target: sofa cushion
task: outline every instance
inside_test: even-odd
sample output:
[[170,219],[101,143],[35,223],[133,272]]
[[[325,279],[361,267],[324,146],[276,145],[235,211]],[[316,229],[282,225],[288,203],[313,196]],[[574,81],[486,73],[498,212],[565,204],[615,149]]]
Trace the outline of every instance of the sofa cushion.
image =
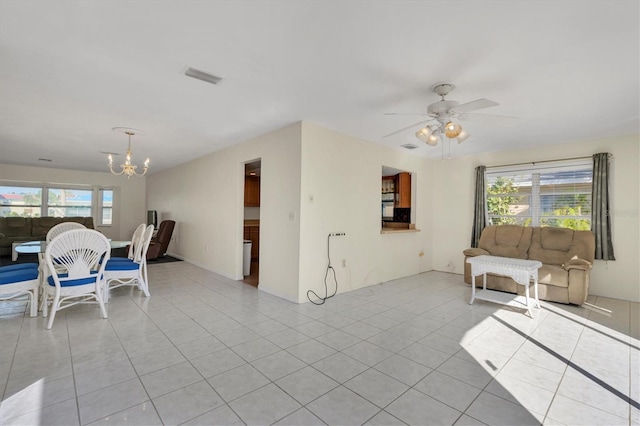
[[475,256],[486,255],[490,255],[491,254],[487,251],[479,248],[471,248],[463,250],[463,254],[466,256],[474,257]]
[[94,226],[93,217],[63,217],[61,222],[74,222],[79,223],[83,225],[87,228],[90,229],[94,229]]
[[585,261],[587,260],[576,258],[574,258],[562,265],[564,269],[568,271],[572,269],[574,269],[586,271],[590,271],[592,267],[593,266],[591,262]]
[[532,228],[513,225],[502,225],[500,226],[488,226],[483,231],[479,243],[479,248],[488,251],[491,255],[498,256],[523,259],[527,259],[529,247],[531,242]]
[[570,250],[574,235],[574,231],[570,229],[551,227],[541,228],[540,241],[543,249],[566,251]]
[[[31,218],[15,217],[0,217],[0,233],[4,235],[3,239],[4,238],[23,236],[29,236],[31,227]],[[8,244],[10,248],[10,241]]]
[[505,225],[496,228],[495,233],[495,243],[500,246],[509,247],[517,247],[522,237],[524,231],[524,227],[511,225]]
[[567,270],[560,266],[552,265],[544,265],[538,270],[538,282],[542,284],[546,284],[561,287],[567,288],[569,283],[569,274]]
[[7,227],[10,228],[23,228],[27,226],[28,226],[28,218],[20,217],[7,217],[6,219]]
[[[535,227],[533,231],[531,246],[529,250],[529,259],[541,261],[543,264],[547,264],[560,266],[572,259],[577,258],[593,262],[595,247],[595,243],[593,235],[591,231],[574,231],[569,229],[559,228],[539,228]],[[568,239],[569,235],[571,238],[570,242]]]
[[592,231],[574,231],[574,235],[572,244],[569,250],[569,255],[570,259],[583,259],[593,264],[595,253],[595,238]]
[[26,269],[20,269],[3,272],[0,272],[0,285],[11,284],[21,282],[34,280],[38,278],[39,272],[37,268],[28,268]]
[[42,217],[38,218],[33,218],[32,221],[31,236],[44,239],[49,230],[54,226],[62,222],[62,218],[56,217]]
[[16,264],[7,265],[3,266],[0,266],[0,272],[6,272],[25,269],[38,269],[40,264],[36,263],[18,263]]

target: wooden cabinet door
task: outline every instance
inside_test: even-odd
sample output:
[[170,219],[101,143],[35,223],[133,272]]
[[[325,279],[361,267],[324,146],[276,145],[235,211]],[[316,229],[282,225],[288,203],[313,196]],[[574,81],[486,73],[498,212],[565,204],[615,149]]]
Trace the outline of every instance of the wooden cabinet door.
[[411,208],[411,177],[410,173],[403,172],[396,175],[396,198],[395,207],[402,208]]
[[395,176],[383,176],[382,179],[382,193],[395,192],[395,180],[396,180]]
[[260,178],[253,176],[245,176],[244,199],[244,203],[245,207],[260,207]]

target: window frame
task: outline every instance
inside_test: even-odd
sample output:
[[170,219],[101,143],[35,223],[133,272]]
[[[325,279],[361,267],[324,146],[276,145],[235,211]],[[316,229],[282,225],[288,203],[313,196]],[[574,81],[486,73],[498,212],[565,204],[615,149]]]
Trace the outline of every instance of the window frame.
[[[96,205],[97,226],[104,227],[109,227],[113,226],[113,216],[115,197],[115,189],[110,187],[101,187],[96,189],[98,195],[96,198],[97,207]],[[104,195],[106,191],[111,191],[111,206],[105,206]],[[109,209],[111,213],[111,223],[105,223],[105,219],[104,210]]]
[[[46,194],[42,186],[38,185],[6,182],[0,182],[0,187],[23,188],[39,190],[41,191],[40,198],[40,204],[31,204],[27,205],[23,204],[22,205],[2,204],[0,208],[7,206],[10,210],[11,207],[30,208],[38,208],[40,213],[39,216],[18,216],[21,217],[42,217],[43,206],[46,198]],[[12,217],[3,215],[0,217]]]
[[[525,226],[541,226],[564,227],[554,224],[549,226],[548,221],[555,222],[559,220],[574,219],[584,225],[585,220],[591,229],[591,190],[593,182],[593,165],[590,158],[578,159],[564,160],[519,164],[506,166],[488,167],[485,171],[485,212],[487,225],[493,225],[498,226],[513,223],[509,218],[523,220],[525,222],[517,224]],[[565,195],[574,198],[578,196],[588,196],[588,213],[579,215],[564,215],[560,214],[544,215],[545,198],[557,195],[561,196]],[[516,214],[491,214],[489,210],[489,200],[516,196],[529,198],[528,203],[521,203],[517,205],[527,205],[529,214],[520,216]],[[544,189],[552,186],[540,181],[539,177],[555,173],[574,173],[574,181],[566,183],[575,185],[573,191],[566,192],[550,193]],[[518,187],[530,187],[530,190],[524,192],[519,195],[515,192],[507,192],[503,194],[489,194],[489,190],[498,178],[512,178],[508,184]],[[577,179],[587,179],[587,174],[589,179],[582,182],[575,181]],[[567,228],[572,229],[585,229],[579,226]],[[588,191],[583,187],[586,183],[589,187]],[[514,204],[508,204],[507,206],[510,210]]]
[[[47,183],[13,182],[11,181],[0,181],[0,187],[36,189],[41,191],[40,205],[30,205],[25,207],[39,208],[39,215],[32,214],[29,216],[19,216],[22,217],[44,217],[49,216],[48,212],[49,206],[49,190],[66,190],[87,191],[91,193],[91,202],[86,206],[81,206],[84,208],[89,207],[89,214],[82,217],[93,217],[99,225],[96,226],[112,226],[113,222],[113,213],[115,206],[115,197],[116,189],[112,187],[103,187],[92,185],[75,185]],[[113,196],[111,208],[112,214],[112,225],[102,225],[101,222],[102,221],[99,198],[101,194],[100,189],[111,190]],[[8,203],[7,207],[13,206]],[[13,205],[22,207],[24,205]],[[1,216],[5,218],[10,216]],[[72,217],[70,216],[61,216],[64,217]]]
[[96,192],[93,187],[70,185],[55,185],[45,185],[44,188],[46,195],[46,205],[43,201],[42,216],[51,216],[48,209],[57,207],[65,210],[67,209],[76,207],[71,205],[52,205],[49,201],[49,191],[55,190],[66,191],[81,191],[90,193],[91,198],[88,203],[77,207],[83,209],[88,207],[89,211],[89,215],[81,216],[76,215],[72,216],[63,215],[63,216],[52,216],[54,217],[94,217],[95,205]]

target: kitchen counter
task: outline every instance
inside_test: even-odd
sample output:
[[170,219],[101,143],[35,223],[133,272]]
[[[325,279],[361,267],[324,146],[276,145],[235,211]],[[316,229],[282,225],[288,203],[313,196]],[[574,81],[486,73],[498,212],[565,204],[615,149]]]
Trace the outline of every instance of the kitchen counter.
[[394,233],[401,233],[420,232],[420,230],[415,228],[415,224],[404,223],[398,222],[384,222],[380,232],[381,234]]

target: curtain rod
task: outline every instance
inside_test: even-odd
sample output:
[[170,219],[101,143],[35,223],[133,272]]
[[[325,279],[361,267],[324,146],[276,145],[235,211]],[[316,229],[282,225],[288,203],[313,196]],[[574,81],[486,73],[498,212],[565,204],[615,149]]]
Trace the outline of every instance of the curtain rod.
[[[553,162],[564,161],[576,160],[587,159],[592,159],[594,156],[584,156],[582,157],[577,157],[560,159],[552,160],[532,161],[528,162],[508,164],[492,166],[487,166],[486,169],[501,167],[506,167],[524,165],[536,165],[536,164]],[[613,157],[612,154],[608,154],[609,159]]]

